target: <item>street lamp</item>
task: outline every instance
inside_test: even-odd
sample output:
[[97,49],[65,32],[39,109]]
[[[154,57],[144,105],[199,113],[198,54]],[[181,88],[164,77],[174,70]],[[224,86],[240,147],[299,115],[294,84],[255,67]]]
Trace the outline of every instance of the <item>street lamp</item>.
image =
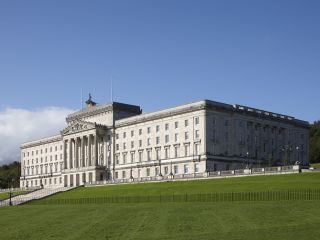
[[246,162],[247,160],[246,167],[248,170],[249,166],[249,153],[247,150],[246,155]]

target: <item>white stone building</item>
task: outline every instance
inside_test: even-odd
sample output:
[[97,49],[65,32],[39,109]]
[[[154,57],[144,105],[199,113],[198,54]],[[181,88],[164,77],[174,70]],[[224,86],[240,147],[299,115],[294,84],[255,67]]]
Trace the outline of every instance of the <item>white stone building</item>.
[[85,108],[68,116],[66,120],[68,125],[60,134],[56,136],[22,144],[21,149],[21,187],[42,186],[46,187],[75,186],[107,180],[114,181],[128,180],[137,181],[150,178],[157,179],[167,179],[172,176],[200,174],[210,171],[238,169],[250,165],[260,165],[291,164],[297,161],[308,163],[309,129],[309,123],[292,117],[238,105],[232,105],[205,100],[179,106],[150,113],[143,114],[139,106],[124,104],[115,102],[103,105],[96,105],[90,97]]

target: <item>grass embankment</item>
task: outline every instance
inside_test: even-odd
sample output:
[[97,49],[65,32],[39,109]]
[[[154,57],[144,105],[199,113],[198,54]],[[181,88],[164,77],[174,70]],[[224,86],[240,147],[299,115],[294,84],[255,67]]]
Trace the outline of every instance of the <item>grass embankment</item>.
[[183,194],[202,193],[229,192],[254,192],[284,190],[293,189],[316,188],[320,188],[320,173],[306,173],[302,174],[295,174],[281,175],[263,176],[245,177],[222,179],[185,181],[137,184],[128,184],[87,188],[80,188],[53,196],[50,199],[55,199],[59,198],[64,199],[116,196],[129,196],[150,195],[148,196],[159,195]]
[[[180,203],[154,203],[120,204],[64,205],[28,205],[0,208],[0,219],[1,239],[53,239],[57,240],[62,239],[140,239],[205,239],[270,240],[287,240],[318,239],[320,234],[320,201],[272,201],[268,202],[256,202]],[[120,196],[124,195],[133,196],[148,194],[150,195],[192,192],[196,193],[209,192],[250,191],[277,190],[295,188],[318,188],[320,184],[320,173],[300,174],[222,179],[162,183],[124,185],[90,188],[81,188],[65,193],[58,194],[50,198],[68,198],[110,196]]]
[[315,169],[320,169],[320,163],[314,163],[316,164],[311,164],[311,168],[312,167]]
[[[9,198],[9,192],[1,192],[0,195],[0,200],[6,199]],[[12,192],[12,196],[15,196],[27,193],[27,191],[20,191],[16,192]]]

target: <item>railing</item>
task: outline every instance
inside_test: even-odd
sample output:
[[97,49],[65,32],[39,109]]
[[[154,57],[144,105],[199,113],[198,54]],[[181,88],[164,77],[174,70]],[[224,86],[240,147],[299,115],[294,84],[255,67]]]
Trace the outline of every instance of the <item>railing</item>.
[[249,192],[228,192],[210,193],[178,194],[155,195],[135,196],[115,196],[79,198],[67,199],[44,199],[31,202],[28,204],[37,205],[66,205],[95,204],[129,203],[146,203],[150,202],[157,203],[182,202],[235,202],[248,201],[252,202],[257,201],[306,201],[320,201],[320,188],[316,189],[292,189],[273,191]]

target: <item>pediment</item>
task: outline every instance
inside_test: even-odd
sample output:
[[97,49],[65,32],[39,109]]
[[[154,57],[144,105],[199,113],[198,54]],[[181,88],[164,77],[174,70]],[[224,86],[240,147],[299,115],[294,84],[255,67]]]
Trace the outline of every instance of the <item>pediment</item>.
[[64,135],[71,134],[88,130],[97,128],[95,123],[87,122],[79,120],[75,120],[75,121],[70,122],[68,127],[67,127],[61,131],[61,134]]

